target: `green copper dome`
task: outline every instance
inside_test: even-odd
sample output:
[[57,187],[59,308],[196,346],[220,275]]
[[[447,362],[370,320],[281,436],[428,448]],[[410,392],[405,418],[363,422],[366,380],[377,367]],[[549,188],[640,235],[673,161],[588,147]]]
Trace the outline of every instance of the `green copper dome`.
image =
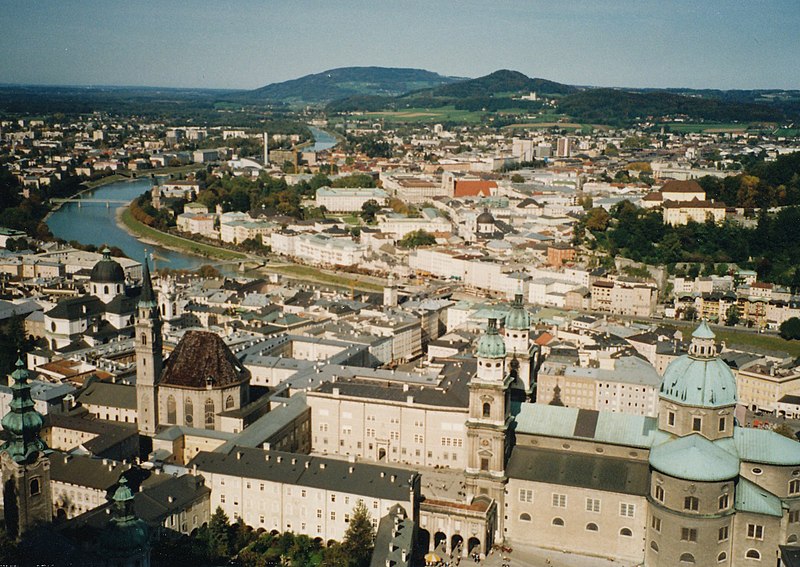
[[735,377],[729,367],[717,356],[713,333],[704,321],[694,333],[688,356],[684,355],[671,362],[665,371],[660,392],[661,398],[685,405],[714,408],[735,405],[737,400]]
[[530,330],[530,315],[524,306],[522,294],[518,292],[515,297],[505,321],[505,325],[507,329],[518,330]]
[[506,354],[506,349],[504,339],[498,334],[497,327],[497,320],[491,317],[488,322],[487,332],[479,339],[476,356],[480,358],[504,358]]
[[46,444],[40,439],[39,434],[43,425],[43,417],[35,410],[33,401],[31,397],[31,387],[28,381],[29,372],[20,358],[16,364],[16,370],[10,375],[15,383],[11,386],[12,394],[12,399],[9,405],[9,412],[3,417],[1,422],[4,429],[11,434],[12,439],[2,446],[1,450],[7,453],[15,462],[25,462],[34,457],[40,452],[47,449]]
[[99,539],[98,546],[103,554],[116,559],[132,558],[142,555],[149,549],[150,531],[146,523],[135,515],[133,508],[134,496],[127,484],[127,479],[122,475],[119,480],[119,484],[112,497],[114,515]]

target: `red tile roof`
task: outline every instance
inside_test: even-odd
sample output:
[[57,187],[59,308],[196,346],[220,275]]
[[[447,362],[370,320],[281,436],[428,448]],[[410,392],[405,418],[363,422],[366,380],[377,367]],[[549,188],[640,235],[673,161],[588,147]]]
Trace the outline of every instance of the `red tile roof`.
[[459,181],[455,181],[454,190],[454,197],[490,196],[493,189],[497,189],[497,183],[493,181],[461,180]]

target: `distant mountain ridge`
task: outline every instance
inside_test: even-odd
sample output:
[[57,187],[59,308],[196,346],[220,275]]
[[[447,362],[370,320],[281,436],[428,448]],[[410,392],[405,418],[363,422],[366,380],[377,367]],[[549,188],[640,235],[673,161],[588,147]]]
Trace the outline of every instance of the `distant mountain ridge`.
[[271,84],[248,92],[247,97],[251,99],[260,99],[283,102],[296,102],[319,103],[355,96],[378,96],[393,97],[412,91],[437,87],[465,80],[464,78],[444,76],[434,72],[419,69],[405,68],[370,67],[343,67],[305,76],[292,80]]

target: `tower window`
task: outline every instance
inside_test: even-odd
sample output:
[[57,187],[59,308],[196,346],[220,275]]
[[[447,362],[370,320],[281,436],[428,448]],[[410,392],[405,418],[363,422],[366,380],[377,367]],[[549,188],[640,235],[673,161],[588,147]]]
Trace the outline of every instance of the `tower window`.
[[675,413],[671,411],[669,411],[668,414],[668,425],[673,426],[675,425]]
[[654,492],[655,499],[661,502],[665,501],[664,500],[664,491],[663,487],[659,486],[656,486]]
[[726,418],[724,417],[720,417],[719,420],[719,431],[721,432],[725,431],[726,427]]
[[232,395],[228,395],[226,398],[225,403],[225,407],[226,409],[230,409],[234,407],[234,399]]
[[39,477],[36,477],[31,479],[29,487],[31,496],[39,495],[41,492],[41,483]]
[[491,413],[491,404],[489,403],[484,403],[482,407],[482,411],[483,417],[490,417]]
[[487,458],[481,458],[481,471],[488,471],[489,469],[489,459]]
[[147,345],[147,337],[145,333],[142,333],[140,336],[140,341],[142,345]]
[[789,483],[788,491],[790,495],[795,495],[799,493],[800,493],[800,479],[792,479]]
[[697,432],[701,431],[702,423],[702,418],[698,417],[694,417],[692,420],[692,431],[696,431]]
[[699,499],[693,496],[689,496],[684,498],[684,509],[691,511],[697,511],[699,506]]

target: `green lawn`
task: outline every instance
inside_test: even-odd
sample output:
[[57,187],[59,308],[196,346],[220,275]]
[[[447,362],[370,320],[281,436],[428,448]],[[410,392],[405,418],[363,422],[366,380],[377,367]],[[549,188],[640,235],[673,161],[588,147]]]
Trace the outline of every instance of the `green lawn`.
[[137,235],[151,240],[168,247],[174,247],[195,254],[221,260],[240,260],[248,258],[245,254],[197,242],[184,238],[165,233],[148,226],[136,220],[132,215],[129,208],[126,208],[121,215],[121,219],[124,225]]
[[354,288],[369,291],[381,291],[382,287],[376,284],[359,280],[357,275],[341,275],[331,274],[310,266],[298,265],[291,265],[287,266],[266,266],[268,270],[282,274],[292,278],[305,279],[320,283],[324,283],[344,287],[350,287],[352,284]]

